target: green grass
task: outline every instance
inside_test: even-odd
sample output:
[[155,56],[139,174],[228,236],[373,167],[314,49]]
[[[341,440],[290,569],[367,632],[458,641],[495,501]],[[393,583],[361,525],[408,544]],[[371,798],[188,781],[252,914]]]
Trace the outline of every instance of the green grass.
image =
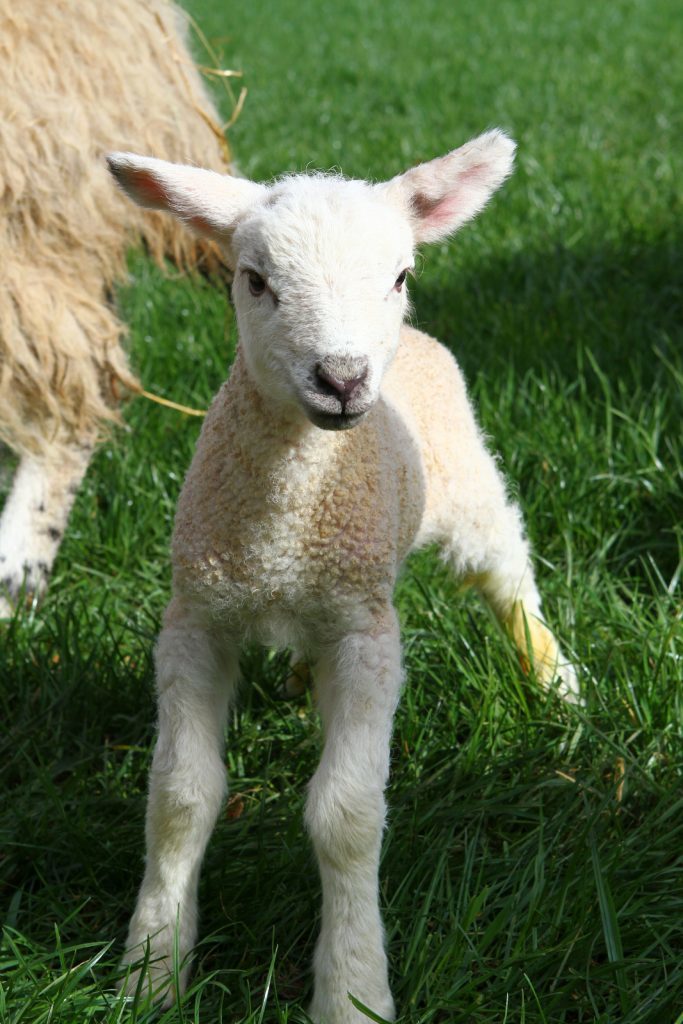
[[[427,251],[413,293],[417,323],[449,343],[465,368],[480,414],[525,511],[549,616],[582,668],[586,709],[562,709],[525,684],[513,654],[479,602],[459,591],[431,551],[411,560],[397,590],[409,680],[396,723],[381,881],[395,996],[405,1024],[466,1021],[470,1024],[675,1024],[683,1010],[683,858],[681,574],[682,202],[673,169],[682,157],[682,22],[674,0],[617,0],[607,4],[479,1],[324,5],[313,12],[294,0],[239,7],[212,0],[193,0],[190,7],[229,65],[243,67],[250,95],[231,139],[244,172],[262,178],[311,165],[377,179],[453,147],[489,125],[502,124],[521,142],[517,172],[486,212],[451,243]],[[100,448],[79,496],[46,602],[0,628],[1,878],[6,928],[0,954],[0,1021],[34,1024],[305,1021],[319,894],[315,865],[301,822],[305,785],[319,754],[318,723],[309,699],[285,704],[276,697],[285,669],[284,656],[249,650],[243,666],[251,683],[231,717],[227,760],[235,795],[209,846],[201,886],[202,926],[193,983],[181,1010],[149,1011],[116,996],[117,963],[142,866],[144,797],[154,720],[151,650],[169,588],[168,543],[175,502],[198,430],[197,422],[137,399],[126,410],[128,426]],[[131,328],[132,359],[146,387],[189,404],[205,405],[225,375],[234,350],[234,325],[225,297],[205,284],[164,277],[138,255],[118,299]]]

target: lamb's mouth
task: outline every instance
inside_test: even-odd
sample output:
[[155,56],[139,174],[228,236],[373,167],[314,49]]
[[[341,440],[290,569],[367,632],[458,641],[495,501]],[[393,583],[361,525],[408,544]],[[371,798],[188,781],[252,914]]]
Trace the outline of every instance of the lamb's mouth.
[[336,412],[330,412],[306,406],[305,411],[308,418],[314,425],[322,429],[335,431],[351,429],[359,423],[365,416],[368,410],[357,412],[348,412],[344,411]]
[[362,420],[375,404],[375,398],[369,389],[363,389],[363,392],[352,395],[348,400],[343,397],[322,392],[317,389],[305,388],[299,396],[299,401],[307,418],[316,426],[325,430],[345,430],[353,428]]

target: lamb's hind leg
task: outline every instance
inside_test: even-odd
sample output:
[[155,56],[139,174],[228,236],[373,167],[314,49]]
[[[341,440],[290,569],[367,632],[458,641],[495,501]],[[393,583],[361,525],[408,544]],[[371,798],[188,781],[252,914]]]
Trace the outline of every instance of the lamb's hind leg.
[[138,966],[128,976],[124,988],[132,994],[140,984],[154,998],[163,997],[168,1005],[174,997],[174,957],[177,952],[181,991],[185,986],[188,970],[186,959],[196,939],[198,878],[203,855],[217,816],[225,790],[226,775],[222,757],[224,727],[228,704],[237,682],[237,653],[216,643],[205,627],[185,615],[177,599],[168,608],[156,652],[159,721],[157,741],[150,775],[146,825],[146,870],[130,925],[124,964],[142,960],[149,941],[149,963],[143,978]]
[[0,617],[11,615],[13,605],[23,592],[29,597],[42,595],[47,585],[48,577],[66,527],[72,505],[92,454],[92,445],[87,442],[77,445],[59,445],[47,456],[24,456],[21,460],[0,518]]
[[468,496],[466,501],[456,503],[446,546],[458,576],[469,578],[484,596],[518,648],[523,666],[527,672],[532,664],[537,679],[544,687],[556,683],[558,693],[571,703],[579,700],[578,684],[574,668],[564,656],[554,635],[545,623],[519,509],[507,499],[503,482],[492,459],[482,447],[476,482],[477,499],[472,500],[472,487],[459,491]]

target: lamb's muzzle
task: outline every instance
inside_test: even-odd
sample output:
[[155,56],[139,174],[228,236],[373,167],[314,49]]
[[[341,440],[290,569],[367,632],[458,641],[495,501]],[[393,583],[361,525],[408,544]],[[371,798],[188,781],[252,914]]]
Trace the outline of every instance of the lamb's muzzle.
[[343,411],[368,377],[368,359],[338,358],[331,358],[322,361],[316,365],[316,374],[317,382],[324,395],[325,391],[340,401]]
[[316,363],[310,386],[305,389],[303,396],[304,411],[312,423],[324,429],[347,429],[358,424],[374,403],[374,398],[366,386],[369,370],[368,359],[364,357],[342,356],[329,356]]
[[[576,678],[543,618],[519,511],[507,498],[504,481],[481,438],[457,363],[442,345],[403,324],[407,308],[402,267],[412,266],[416,243],[444,237],[477,212],[510,171],[514,146],[501,132],[490,132],[448,155],[378,186],[324,176],[292,176],[268,188],[127,155],[114,159],[117,180],[139,202],[153,200],[218,239],[237,268],[251,268],[252,274],[236,272],[233,289],[240,339],[233,372],[211,406],[179,501],[173,545],[174,590],[156,652],[160,724],[149,789],[146,869],[128,939],[127,962],[137,961],[149,939],[150,984],[172,994],[174,945],[185,959],[196,939],[196,893],[199,865],[224,792],[223,727],[237,683],[238,650],[246,639],[290,647],[311,665],[325,736],[323,756],[309,787],[305,819],[318,857],[323,891],[322,925],[314,960],[315,988],[311,1014],[317,1024],[359,1024],[366,1019],[348,999],[349,992],[386,1019],[394,1016],[377,891],[392,721],[402,682],[400,636],[392,595],[398,569],[408,552],[426,543],[439,543],[457,576],[472,580],[508,629],[538,681],[575,700]],[[127,982],[133,992],[140,981],[138,965]]]

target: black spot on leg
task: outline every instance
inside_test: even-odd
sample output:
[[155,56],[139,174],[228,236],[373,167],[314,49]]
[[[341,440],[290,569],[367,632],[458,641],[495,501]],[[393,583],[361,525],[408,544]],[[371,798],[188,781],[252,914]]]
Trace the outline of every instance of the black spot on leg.
[[44,532],[49,536],[52,541],[57,542],[61,539],[62,535],[62,531],[55,527],[48,527]]
[[46,562],[41,560],[37,562],[37,568],[40,574],[46,577],[49,573],[49,567]]
[[41,502],[39,506],[38,505],[37,510],[40,514],[45,512],[45,507],[44,503]]

